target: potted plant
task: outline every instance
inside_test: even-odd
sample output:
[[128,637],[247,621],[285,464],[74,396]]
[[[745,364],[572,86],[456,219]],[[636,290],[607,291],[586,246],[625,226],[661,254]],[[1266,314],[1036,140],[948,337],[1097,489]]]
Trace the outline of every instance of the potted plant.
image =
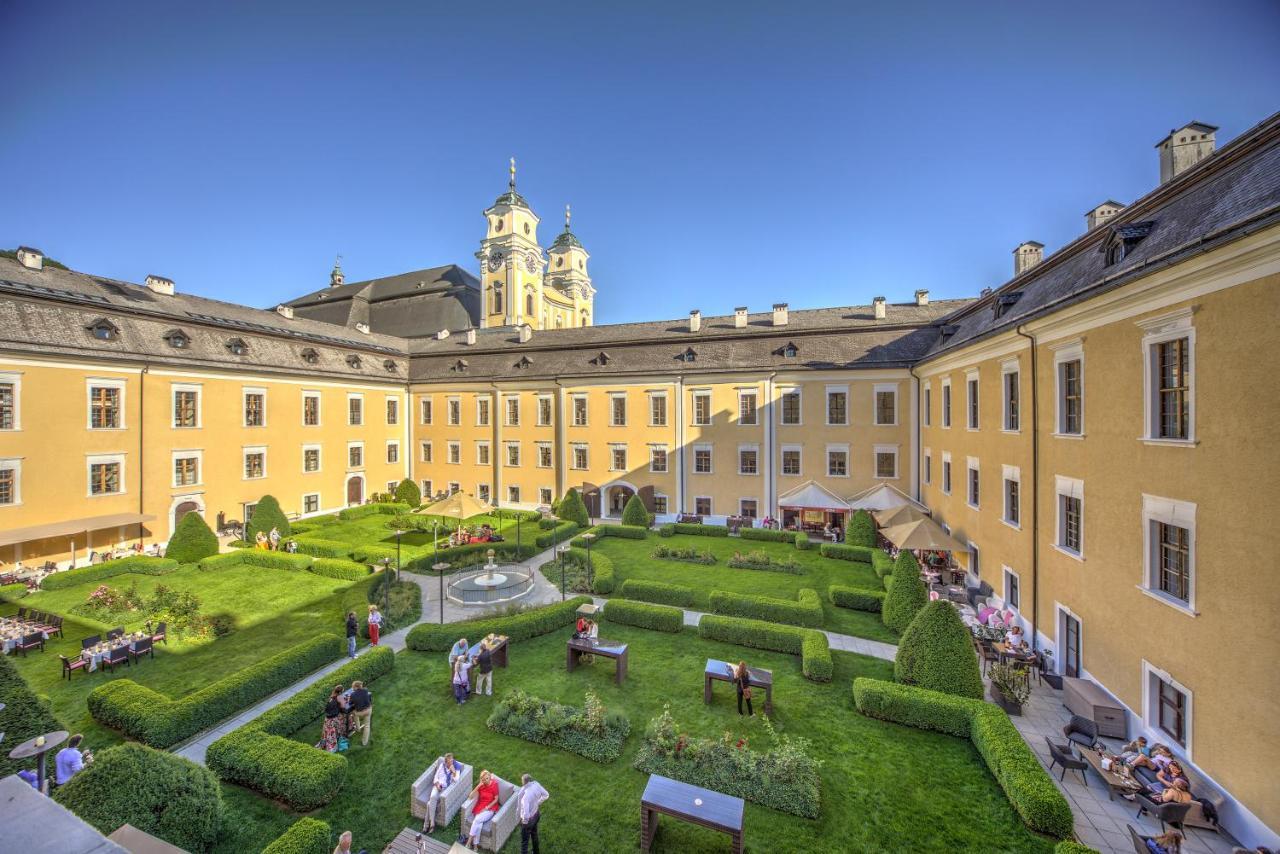
[[1022,715],[1022,706],[1029,699],[1031,688],[1027,670],[1005,664],[999,664],[992,667],[989,672],[991,683],[991,694],[994,701],[1010,715],[1017,716]]

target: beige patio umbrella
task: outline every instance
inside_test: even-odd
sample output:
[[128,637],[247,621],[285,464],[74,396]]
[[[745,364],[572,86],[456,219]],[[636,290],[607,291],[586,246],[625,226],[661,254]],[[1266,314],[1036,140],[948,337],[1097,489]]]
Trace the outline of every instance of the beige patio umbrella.
[[879,533],[900,549],[954,552],[965,553],[968,547],[953,538],[934,520],[927,517],[882,529]]
[[873,511],[873,515],[878,525],[882,528],[886,528],[929,517],[928,514],[913,505],[904,504],[889,509]]
[[458,520],[463,520],[479,515],[491,513],[495,507],[460,491],[452,494],[446,498],[424,507],[419,508],[417,512],[425,514],[442,516]]

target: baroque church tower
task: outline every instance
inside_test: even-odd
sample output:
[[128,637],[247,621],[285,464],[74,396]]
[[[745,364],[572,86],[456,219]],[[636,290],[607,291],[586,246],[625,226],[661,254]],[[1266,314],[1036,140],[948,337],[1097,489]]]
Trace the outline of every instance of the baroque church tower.
[[565,232],[559,235],[549,251],[550,261],[545,257],[537,239],[539,219],[516,189],[516,166],[512,157],[508,191],[501,195],[484,213],[487,223],[487,232],[475,257],[480,261],[483,303],[480,313],[483,328],[527,324],[536,330],[590,325],[592,321],[594,289],[586,272],[587,255],[580,242],[569,230],[567,208]]

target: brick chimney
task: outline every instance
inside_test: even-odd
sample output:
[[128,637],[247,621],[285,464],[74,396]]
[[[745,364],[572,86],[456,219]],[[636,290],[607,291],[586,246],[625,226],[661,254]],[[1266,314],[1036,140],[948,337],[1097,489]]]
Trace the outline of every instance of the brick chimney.
[[689,316],[689,331],[695,333],[700,331],[702,320],[700,310],[695,309],[690,311]]
[[929,291],[926,289],[919,289],[914,292],[915,302],[916,306],[927,306],[929,303]]
[[747,307],[736,307],[735,310],[734,324],[735,328],[744,328],[747,326],[748,316],[748,311]]
[[1215,136],[1217,127],[1194,121],[1179,129],[1171,130],[1168,136],[1156,144],[1159,154],[1161,184],[1173,179],[1213,153],[1216,145]]
[[146,287],[153,292],[158,294],[172,296],[175,292],[175,283],[169,278],[153,275],[148,275],[145,280]]
[[1102,203],[1086,213],[1086,230],[1090,231],[1108,221],[1124,209],[1125,205],[1111,200]]
[[16,257],[20,264],[26,268],[39,271],[42,270],[44,258],[43,254],[41,250],[29,247],[21,246],[16,250]]
[[1014,273],[1015,277],[1038,264],[1043,260],[1043,253],[1044,245],[1035,241],[1028,241],[1021,244],[1013,250],[1014,264]]
[[788,303],[774,303],[773,309],[772,325],[776,327],[781,326],[786,326],[788,323]]
[[872,300],[873,311],[875,319],[880,320],[885,320],[887,311],[886,308],[886,298],[882,296],[877,296]]

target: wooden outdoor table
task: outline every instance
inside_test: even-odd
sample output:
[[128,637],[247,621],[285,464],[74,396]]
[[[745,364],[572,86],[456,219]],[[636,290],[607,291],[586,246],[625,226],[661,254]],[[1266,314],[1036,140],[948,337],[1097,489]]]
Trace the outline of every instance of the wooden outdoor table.
[[660,775],[651,774],[641,801],[641,851],[649,851],[658,826],[659,814],[664,814],[727,834],[731,837],[733,854],[743,854],[743,826],[744,804],[742,799],[677,781]]
[[[708,658],[704,672],[704,704],[710,704],[712,700],[712,681],[722,681],[733,683],[733,665],[726,662]],[[772,715],[772,674],[770,670],[747,667],[749,685],[753,688],[763,688],[765,692],[764,711],[765,715]]]
[[576,668],[579,658],[583,655],[598,655],[614,659],[616,663],[615,683],[621,685],[625,679],[627,672],[627,644],[596,638],[571,638],[567,643],[566,662],[567,670],[572,671]]
[[1024,652],[1015,651],[1004,642],[994,642],[992,647],[1000,657],[1002,663],[1007,659],[1014,659],[1026,663],[1034,661],[1036,657],[1030,651]]
[[[494,667],[501,668],[507,668],[508,664],[508,637],[502,637],[494,640],[490,650],[491,660]],[[470,650],[469,654],[473,658],[479,654],[479,645],[478,645]]]
[[[450,846],[435,840],[417,830],[410,828],[406,828],[400,832],[384,850],[384,854],[420,854],[424,851],[428,854],[449,854]],[[419,848],[415,838],[422,834],[423,848]]]
[[1110,770],[1104,770],[1101,765],[1101,757],[1096,750],[1082,748],[1077,751],[1081,757],[1098,775],[1108,787],[1109,800],[1113,800],[1116,793],[1124,794],[1137,792],[1143,788],[1141,784],[1132,778]]
[[[9,754],[10,759],[25,759],[34,756],[37,760],[37,772],[38,790],[45,794],[49,794],[44,785],[47,778],[46,762],[48,753],[68,739],[70,733],[66,731],[54,731],[46,734],[36,736],[12,749]],[[36,743],[43,739],[42,745]]]

